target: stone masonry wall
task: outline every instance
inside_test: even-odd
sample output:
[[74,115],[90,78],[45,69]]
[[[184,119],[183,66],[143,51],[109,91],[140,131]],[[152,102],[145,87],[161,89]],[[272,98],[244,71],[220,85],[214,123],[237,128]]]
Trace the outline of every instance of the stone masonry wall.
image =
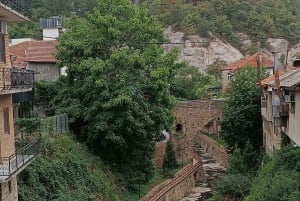
[[196,136],[195,140],[200,143],[205,152],[214,159],[218,161],[220,164],[226,168],[228,168],[229,164],[230,156],[227,152],[227,150],[223,146],[219,144],[209,137],[205,135],[201,134],[200,134]]
[[194,160],[193,163],[191,163],[178,172],[173,179],[169,179],[157,186],[147,193],[147,195],[143,197],[140,201],[170,201],[177,200],[183,198],[186,194],[190,193],[193,188],[195,184],[195,180],[201,178],[199,179],[203,178],[204,173],[201,161]]
[[[174,149],[178,160],[184,163],[190,160],[193,156],[194,152],[195,138],[199,135],[201,130],[204,130],[208,123],[221,117],[221,108],[225,100],[209,100],[207,101],[189,101],[179,102],[174,111],[176,117],[176,121],[174,127],[174,129],[171,134],[171,138],[174,145]],[[175,129],[177,124],[181,125],[182,132],[179,136]]]
[[153,163],[155,167],[160,169],[163,168],[163,162],[165,154],[166,144],[165,142],[160,142],[155,145],[155,153],[153,161]]

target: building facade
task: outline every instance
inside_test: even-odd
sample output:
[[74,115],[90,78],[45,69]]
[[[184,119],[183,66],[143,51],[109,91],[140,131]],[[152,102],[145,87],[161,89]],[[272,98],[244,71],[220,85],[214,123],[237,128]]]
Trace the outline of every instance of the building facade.
[[18,105],[19,101],[25,101],[22,97],[31,94],[34,81],[34,75],[32,71],[11,68],[11,57],[9,51],[9,40],[7,28],[7,25],[11,23],[20,23],[28,21],[28,17],[31,12],[31,0],[0,0],[0,23],[1,27],[0,32],[0,201],[18,201],[17,182],[16,175],[24,169],[35,157],[37,152],[33,151],[38,149],[39,144],[35,142],[30,143],[20,148],[16,142],[14,124],[14,103]]
[[[273,156],[276,151],[280,149],[283,143],[288,142],[295,146],[300,146],[300,67],[295,66],[291,69],[279,69],[279,78],[277,84],[274,76],[268,78],[262,82],[263,88],[263,92],[261,108],[261,112],[263,120],[263,134],[264,144],[266,152],[269,156]],[[280,90],[277,90],[278,85]]]
[[222,73],[222,90],[224,91],[227,89],[230,82],[234,75],[234,71],[244,67],[251,66],[257,68],[259,62],[260,66],[260,67],[264,67],[271,76],[273,73],[273,65],[274,67],[273,61],[264,55],[261,55],[257,53],[251,56],[248,56],[226,66],[221,69]]

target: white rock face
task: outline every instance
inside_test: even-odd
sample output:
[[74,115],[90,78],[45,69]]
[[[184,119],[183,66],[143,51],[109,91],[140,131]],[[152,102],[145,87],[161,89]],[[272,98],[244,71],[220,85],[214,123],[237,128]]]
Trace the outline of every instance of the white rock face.
[[186,35],[181,32],[174,32],[170,26],[164,31],[169,40],[170,44],[163,45],[165,52],[169,51],[172,48],[176,47],[180,49],[179,61],[185,61],[199,69],[201,72],[205,72],[207,66],[211,64],[218,59],[226,61],[229,64],[243,58],[243,56],[241,52],[229,44],[224,42],[217,38],[202,38],[197,35]]

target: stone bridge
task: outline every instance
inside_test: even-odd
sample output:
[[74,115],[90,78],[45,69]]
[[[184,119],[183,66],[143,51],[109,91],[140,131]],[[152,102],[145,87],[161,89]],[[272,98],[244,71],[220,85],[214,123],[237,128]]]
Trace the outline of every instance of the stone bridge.
[[[212,146],[214,147],[216,143],[210,141],[210,139],[203,135],[203,133],[208,134],[219,134],[220,130],[220,127],[217,122],[221,117],[221,108],[225,101],[224,99],[214,99],[216,100],[194,101],[183,101],[178,103],[174,110],[174,113],[176,117],[174,128],[170,134],[170,137],[173,142],[177,160],[183,163],[189,162],[193,158],[194,152],[194,146],[198,143],[202,142],[206,144],[201,144],[207,151],[218,150],[218,148],[211,148]],[[166,147],[165,143],[161,142],[156,144],[156,152],[154,160],[155,167],[162,167],[163,160],[165,147]]]
[[215,99],[217,100],[197,101],[187,101],[179,102],[174,111],[176,118],[174,128],[171,134],[171,138],[174,144],[174,148],[176,153],[176,156],[179,161],[186,162],[190,160],[193,156],[194,152],[194,147],[199,141],[203,134],[219,134],[220,130],[220,127],[217,122],[221,117],[221,108],[224,103],[225,99]]

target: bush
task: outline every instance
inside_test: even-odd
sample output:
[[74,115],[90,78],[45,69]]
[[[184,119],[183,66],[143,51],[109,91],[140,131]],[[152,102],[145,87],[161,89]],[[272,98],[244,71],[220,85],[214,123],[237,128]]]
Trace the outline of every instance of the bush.
[[230,175],[226,175],[223,179],[218,182],[216,188],[216,192],[214,195],[212,200],[229,201],[242,201],[246,195],[248,195],[250,188],[251,184],[251,180],[248,177],[241,174],[228,174]]
[[178,165],[177,161],[176,160],[174,149],[174,147],[173,143],[169,140],[167,143],[166,149],[166,153],[164,157],[163,166],[164,171],[165,171],[176,168]]

